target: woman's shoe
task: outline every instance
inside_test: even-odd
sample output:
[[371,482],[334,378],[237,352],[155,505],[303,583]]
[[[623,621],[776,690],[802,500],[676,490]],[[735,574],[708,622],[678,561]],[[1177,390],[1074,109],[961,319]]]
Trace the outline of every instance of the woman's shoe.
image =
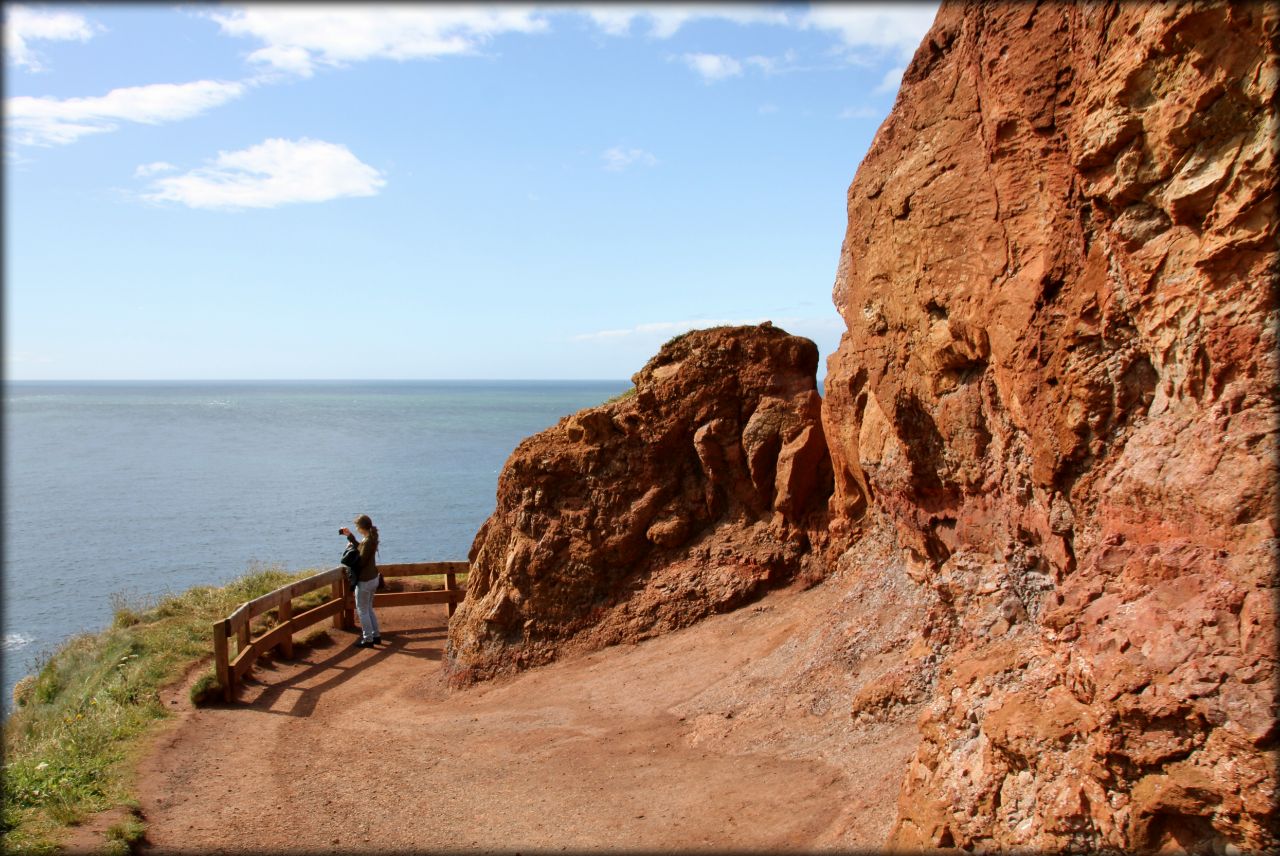
[[374,647],[376,643],[374,640],[368,640],[362,639],[356,643],[356,646],[362,648],[367,648]]
[[382,643],[382,637],[379,635],[375,635],[372,639],[373,645],[377,645]]

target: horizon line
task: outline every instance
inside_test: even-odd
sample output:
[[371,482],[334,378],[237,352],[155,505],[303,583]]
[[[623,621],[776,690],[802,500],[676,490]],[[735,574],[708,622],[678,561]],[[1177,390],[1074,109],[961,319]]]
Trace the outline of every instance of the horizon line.
[[303,382],[326,383],[340,382],[345,383],[439,382],[459,383],[477,382],[632,382],[630,378],[518,378],[514,377],[466,378],[423,377],[387,378],[280,378],[4,378],[4,383],[278,383],[282,382],[297,383]]

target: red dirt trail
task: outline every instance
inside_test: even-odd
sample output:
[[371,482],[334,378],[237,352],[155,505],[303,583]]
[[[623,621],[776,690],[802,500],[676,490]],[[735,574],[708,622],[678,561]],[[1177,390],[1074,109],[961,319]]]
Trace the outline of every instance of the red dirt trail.
[[137,790],[148,829],[143,852],[362,852],[569,850],[793,850],[874,848],[886,840],[903,766],[915,744],[914,728],[900,724],[869,732],[848,727],[848,708],[837,699],[829,711],[780,701],[755,718],[769,663],[785,665],[787,644],[821,611],[821,592],[776,592],[757,604],[636,645],[612,648],[472,688],[447,691],[441,673],[447,615],[443,606],[380,610],[385,645],[375,651],[355,648],[353,633],[329,630],[334,644],[302,650],[294,662],[261,661],[239,703],[183,710],[140,764]]

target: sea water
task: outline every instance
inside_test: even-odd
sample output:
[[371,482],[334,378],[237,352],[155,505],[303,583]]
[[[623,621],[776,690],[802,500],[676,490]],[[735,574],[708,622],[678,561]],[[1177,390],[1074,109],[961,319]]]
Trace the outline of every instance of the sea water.
[[346,542],[336,531],[362,512],[370,515],[380,531],[380,562],[464,561],[476,531],[493,509],[498,474],[520,440],[585,407],[599,404],[631,386],[628,381],[138,382],[9,382],[4,387],[3,700],[9,710],[13,684],[70,636],[110,624],[113,594],[136,599],[229,581],[257,564],[293,570],[334,567]]

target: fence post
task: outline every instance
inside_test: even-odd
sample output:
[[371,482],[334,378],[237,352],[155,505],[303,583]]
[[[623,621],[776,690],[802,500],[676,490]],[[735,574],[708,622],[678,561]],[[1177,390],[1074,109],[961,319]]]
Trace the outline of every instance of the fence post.
[[[280,624],[287,625],[290,623],[292,616],[292,607],[291,598],[286,596],[282,600],[278,608],[277,615]],[[293,640],[292,629],[291,627],[280,642],[281,652],[284,658],[288,659],[292,659],[294,655],[293,648]]]
[[[331,599],[335,601],[341,602],[344,596],[342,580],[340,578],[331,584]],[[345,607],[334,614],[332,620],[332,627],[336,629],[345,629],[344,618]]]
[[222,689],[224,701],[230,703],[233,699],[228,654],[228,622],[225,618],[213,624],[215,665],[218,682]]
[[252,618],[246,614],[240,626],[236,628],[237,644],[237,656],[248,648],[250,640],[250,630],[249,625]]
[[347,583],[344,575],[342,589],[343,592],[342,629],[352,629],[355,625],[354,598],[354,592]]
[[[456,575],[453,571],[446,572],[446,590],[452,592],[456,590]],[[449,618],[453,617],[456,609],[456,603],[451,596],[447,606]]]

